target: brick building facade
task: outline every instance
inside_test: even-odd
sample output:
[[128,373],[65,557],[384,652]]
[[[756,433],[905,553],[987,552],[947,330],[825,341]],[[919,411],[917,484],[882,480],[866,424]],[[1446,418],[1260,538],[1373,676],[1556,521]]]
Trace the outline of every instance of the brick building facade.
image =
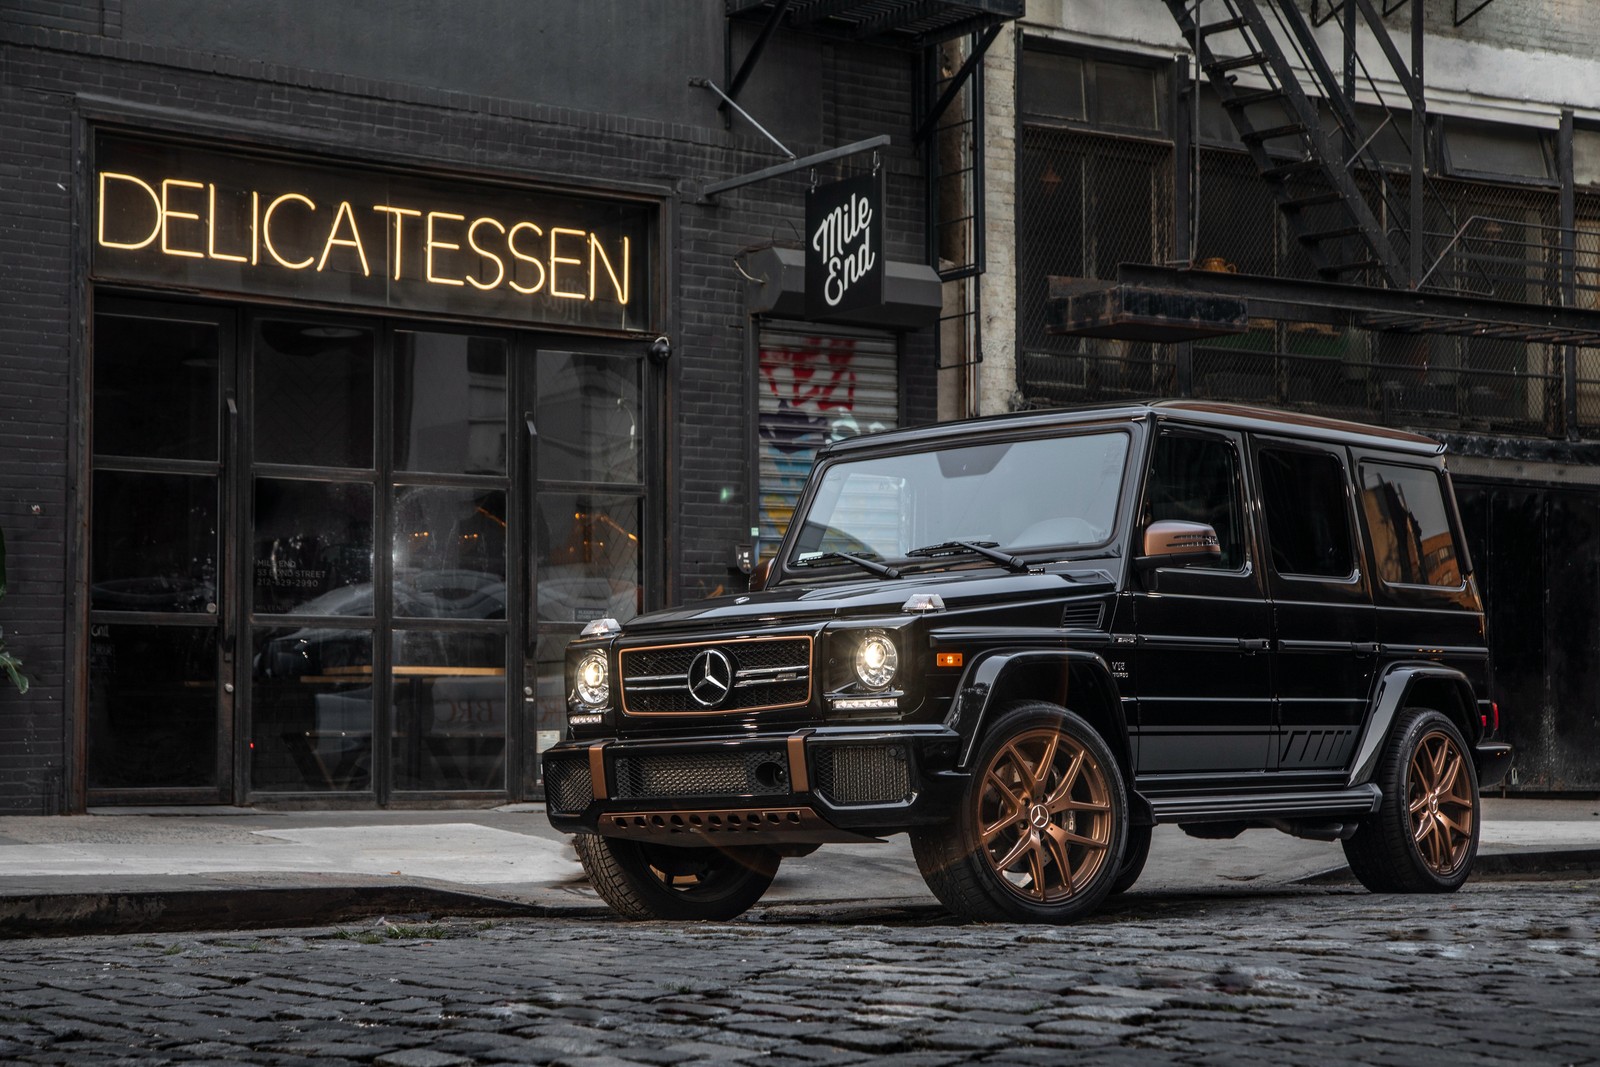
[[[690,79],[723,77],[725,48],[748,49],[755,29],[725,20],[723,4],[515,3],[398,11],[392,5],[201,3],[190,0],[14,0],[0,11],[0,503],[10,579],[0,627],[34,683],[26,695],[0,691],[0,813],[72,811],[94,803],[165,802],[430,805],[538,796],[536,750],[558,726],[560,646],[589,618],[662,606],[743,583],[733,554],[763,522],[756,400],[766,365],[829,373],[827,420],[802,410],[812,432],[839,432],[855,395],[857,346],[883,357],[872,369],[901,425],[936,416],[931,332],[925,328],[832,327],[753,316],[736,256],[756,246],[797,244],[809,174],[802,170],[704,198],[700,189],[783,161],[771,142]],[[886,174],[888,259],[925,262],[923,161],[909,145],[918,56],[908,49],[781,32],[739,100],[798,156],[889,133],[895,145],[821,166],[822,181],[879,165]],[[817,401],[787,377],[786,414]],[[787,338],[782,356],[762,362],[766,330]],[[464,253],[496,239],[499,256]]]

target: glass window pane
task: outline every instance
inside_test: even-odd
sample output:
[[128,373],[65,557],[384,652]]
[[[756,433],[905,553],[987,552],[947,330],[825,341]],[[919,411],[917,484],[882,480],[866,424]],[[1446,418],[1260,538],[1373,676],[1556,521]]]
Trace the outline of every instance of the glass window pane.
[[393,550],[396,614],[417,617],[502,619],[506,617],[506,548],[505,491],[404,486],[394,488],[394,521]]
[[1231,570],[1241,567],[1244,559],[1243,527],[1239,501],[1237,463],[1233,448],[1223,440],[1166,434],[1157,442],[1146,494],[1146,510],[1140,524],[1163,520],[1176,520],[1206,523],[1216,530],[1222,553],[1219,567]]
[[643,428],[641,424],[640,389],[640,359],[541,351],[537,356],[537,399],[535,422],[537,433],[537,477],[549,480],[637,483],[642,480],[641,452]]
[[311,627],[258,628],[254,633],[252,669],[251,789],[266,791],[363,791],[371,789],[372,701],[372,634],[368,631]]
[[92,608],[99,610],[214,613],[217,609],[218,505],[217,479],[210,476],[96,471],[93,476]]
[[506,474],[507,467],[506,343],[499,339],[450,334],[402,331],[395,334],[394,438],[395,464],[398,469],[439,473]]
[[1461,584],[1459,564],[1439,479],[1433,471],[1385,465],[1363,465],[1362,503],[1372,539],[1377,571],[1382,581],[1392,584],[1422,584],[1456,588]]
[[93,447],[97,455],[214,460],[218,459],[219,382],[219,333],[215,324],[141,318],[103,314],[95,316]]
[[401,790],[484,790],[504,788],[506,683],[504,634],[486,631],[403,630],[394,632],[394,788]]
[[1096,63],[1095,83],[1096,119],[1101,124],[1148,130],[1159,128],[1157,89],[1158,83],[1157,72],[1151,68],[1128,66],[1101,60]]
[[258,478],[255,485],[255,524],[253,572],[254,612],[357,616],[372,616],[373,491],[371,485]]
[[1027,49],[1023,54],[1021,97],[1026,114],[1072,120],[1085,119],[1083,69],[1083,62],[1080,58]]
[[217,785],[217,763],[216,630],[210,627],[97,624],[91,628],[87,784],[92,789],[203,787]]
[[1552,178],[1551,160],[1545,146],[1545,136],[1539,130],[1503,124],[1473,122],[1468,120],[1450,120],[1444,127],[1451,171],[1544,179]]
[[373,456],[373,332],[368,329],[339,325],[270,320],[257,323],[254,331],[255,387],[254,457],[258,462],[371,469]]
[[548,623],[582,623],[607,616],[625,622],[641,610],[640,500],[634,496],[590,494],[541,493],[537,504],[534,537],[538,564],[537,585],[538,620]]
[[[535,687],[536,703],[532,709],[535,753],[540,753],[560,741],[565,730],[567,714],[564,669],[566,645],[576,636],[576,630],[557,633],[541,634],[537,641],[535,662],[527,664],[529,683]],[[542,789],[542,766],[538,759],[527,760],[527,774],[530,788]]]
[[1333,455],[1296,451],[1263,449],[1260,454],[1261,480],[1268,541],[1275,569],[1281,574],[1345,578],[1354,571],[1342,465]]

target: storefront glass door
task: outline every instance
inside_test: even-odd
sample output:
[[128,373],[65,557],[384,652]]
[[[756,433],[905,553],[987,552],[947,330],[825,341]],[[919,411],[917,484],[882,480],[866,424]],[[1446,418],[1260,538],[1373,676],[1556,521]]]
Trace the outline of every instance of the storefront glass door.
[[104,301],[96,322],[89,740],[91,800],[225,802],[272,796],[353,796],[382,804],[412,796],[535,793],[538,752],[561,726],[560,651],[589,619],[629,618],[644,605],[646,433],[642,358],[603,341],[550,344],[536,334],[424,327],[354,317],[164,306]]

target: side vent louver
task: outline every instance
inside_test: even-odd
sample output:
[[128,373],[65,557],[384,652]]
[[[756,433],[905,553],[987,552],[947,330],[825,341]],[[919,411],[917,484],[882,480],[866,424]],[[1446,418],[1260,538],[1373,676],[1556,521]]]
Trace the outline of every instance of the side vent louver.
[[1061,626],[1067,629],[1100,629],[1104,605],[1096,603],[1089,604],[1069,604],[1064,611]]

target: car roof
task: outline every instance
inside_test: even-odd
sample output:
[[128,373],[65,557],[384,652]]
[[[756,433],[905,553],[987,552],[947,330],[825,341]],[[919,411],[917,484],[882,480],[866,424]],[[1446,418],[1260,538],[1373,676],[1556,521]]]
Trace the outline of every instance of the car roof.
[[1426,456],[1438,456],[1446,450],[1442,442],[1411,432],[1298,412],[1219,402],[1192,400],[1156,400],[1121,404],[1086,406],[1007,414],[919,426],[844,439],[827,446],[822,453],[835,455],[861,449],[892,448],[910,443],[927,443],[1003,433],[1024,433],[1052,428],[1146,419],[1283,436]]

